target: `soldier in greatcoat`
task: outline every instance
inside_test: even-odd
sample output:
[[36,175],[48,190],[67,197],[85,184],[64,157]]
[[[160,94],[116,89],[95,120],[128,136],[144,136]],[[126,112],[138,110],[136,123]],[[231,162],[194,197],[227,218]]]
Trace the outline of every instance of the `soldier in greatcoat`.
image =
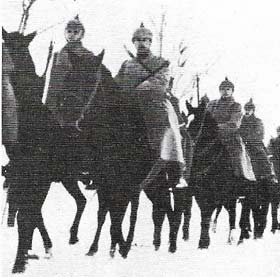
[[268,147],[268,152],[273,163],[275,173],[279,183],[280,177],[280,125],[277,129],[277,137],[270,140]]
[[239,128],[241,123],[242,113],[242,108],[240,104],[236,102],[233,96],[234,88],[234,84],[226,78],[220,85],[219,90],[221,95],[220,99],[211,101],[208,103],[207,110],[213,117],[216,121],[218,125],[218,131],[221,142],[224,146],[227,151],[229,158],[226,162],[233,170],[235,177],[243,177],[251,181],[256,180],[252,169],[252,165],[248,156],[245,150],[245,147],[239,134]]
[[277,137],[270,140],[268,147],[268,151],[270,158],[271,162],[273,163],[273,167],[277,178],[278,184],[275,194],[275,196],[272,202],[272,210],[271,208],[272,216],[272,232],[275,232],[276,229],[280,229],[280,223],[278,220],[278,208],[280,200],[280,191],[279,187],[280,179],[280,125],[277,129]]
[[[94,99],[90,104],[91,115],[87,119],[83,120],[83,109],[88,105],[97,81],[97,68],[100,62],[94,54],[83,46],[82,41],[85,33],[85,29],[78,16],[68,22],[65,29],[65,37],[67,42],[60,52],[54,54],[53,65],[52,67],[46,105],[53,115],[56,122],[61,126],[60,138],[58,139],[57,146],[55,153],[59,160],[57,168],[58,178],[69,175],[79,176],[79,181],[87,175],[81,173],[88,173],[93,166],[92,161],[97,154],[98,149],[94,145],[95,141],[101,137],[98,134],[98,130],[94,130],[94,134],[92,134],[94,128],[91,124],[98,124],[96,119],[97,115],[100,122],[104,111],[100,111],[104,107],[96,103],[101,99],[100,93],[96,93]],[[109,71],[105,66],[100,65],[102,81],[109,79],[113,80]],[[81,132],[79,123],[90,127],[85,129]],[[87,121],[88,125],[84,124]]]
[[270,179],[274,177],[271,170],[271,166],[268,160],[267,153],[263,142],[264,136],[264,126],[262,120],[255,116],[255,105],[251,98],[248,103],[246,103],[244,107],[245,111],[245,114],[242,119],[241,124],[239,131],[251,159],[255,176],[256,176],[257,180],[266,179]]
[[[142,183],[142,187],[147,186],[169,162],[175,162],[180,168],[180,175],[183,176],[183,170],[185,166],[183,155],[178,119],[174,109],[167,96],[167,92],[169,77],[169,72],[168,65],[164,59],[153,55],[150,49],[152,42],[152,32],[141,24],[140,28],[136,29],[132,37],[132,41],[138,54],[130,60],[125,61],[122,65],[115,79],[122,91],[127,96],[127,102],[140,114],[146,130],[150,149],[156,159],[156,162],[145,181]],[[142,128],[140,119],[139,128]]]
[[[241,125],[239,131],[242,138],[245,144],[251,160],[253,166],[253,170],[257,180],[261,186],[258,186],[257,199],[260,204],[259,210],[253,210],[255,221],[255,226],[254,231],[256,237],[263,235],[260,227],[260,231],[258,231],[260,226],[265,227],[267,214],[269,205],[269,199],[271,199],[272,207],[272,211],[273,225],[276,226],[278,225],[277,221],[277,217],[274,216],[275,212],[275,183],[276,179],[272,171],[272,166],[268,159],[267,151],[263,142],[264,136],[264,126],[262,120],[256,117],[255,112],[256,107],[251,97],[248,103],[246,103],[244,107],[245,113],[242,119]],[[275,229],[278,227],[274,227]],[[277,209],[276,212],[277,215]]]

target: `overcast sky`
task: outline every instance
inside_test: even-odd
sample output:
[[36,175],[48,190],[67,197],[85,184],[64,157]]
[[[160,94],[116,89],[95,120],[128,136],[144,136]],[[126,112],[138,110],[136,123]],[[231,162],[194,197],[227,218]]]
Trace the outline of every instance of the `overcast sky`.
[[[192,85],[195,74],[201,74],[201,94],[207,93],[211,99],[219,97],[218,88],[221,81],[227,76],[236,86],[235,99],[243,105],[252,96],[257,106],[257,115],[264,121],[266,133],[266,141],[275,134],[276,127],[280,125],[280,107],[279,102],[280,96],[280,39],[278,27],[280,26],[280,4],[278,0],[168,0],[94,0],[37,0],[31,10],[26,33],[36,30],[40,31],[56,23],[62,23],[38,35],[31,44],[31,52],[35,62],[38,74],[42,73],[44,69],[50,40],[55,40],[55,51],[59,50],[65,43],[63,32],[66,22],[78,13],[86,29],[84,45],[96,54],[104,47],[106,51],[104,62],[115,76],[123,61],[128,58],[123,47],[124,43],[134,51],[131,41],[131,34],[142,22],[156,34],[156,28],[152,23],[152,19],[158,27],[161,14],[166,11],[166,22],[163,55],[175,65],[178,46],[182,39],[187,47],[186,56],[188,60],[184,70],[184,76],[179,84],[176,93],[181,94],[184,90],[189,98],[195,91]],[[21,0],[2,0],[1,5],[1,11],[2,25],[9,31],[14,31],[18,29],[21,13]],[[158,44],[155,36],[153,43],[153,53],[158,54]]]

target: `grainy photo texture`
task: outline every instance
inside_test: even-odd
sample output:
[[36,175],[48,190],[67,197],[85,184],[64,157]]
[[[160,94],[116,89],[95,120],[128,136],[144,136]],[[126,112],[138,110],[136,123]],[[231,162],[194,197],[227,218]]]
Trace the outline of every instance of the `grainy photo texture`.
[[278,1],[226,0],[132,0],[4,0],[1,4],[2,32],[2,71],[1,216],[1,276],[61,276],[65,277],[114,276],[118,277],[165,276],[253,276],[280,277],[280,114],[279,110],[280,68],[280,37],[277,33],[280,22]]

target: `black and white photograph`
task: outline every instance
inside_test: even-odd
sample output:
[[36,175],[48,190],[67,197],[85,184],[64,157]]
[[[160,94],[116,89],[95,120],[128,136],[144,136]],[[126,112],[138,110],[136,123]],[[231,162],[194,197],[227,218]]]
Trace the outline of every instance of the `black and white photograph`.
[[280,38],[278,29],[280,25],[280,2],[276,0],[27,0],[2,0],[0,12],[2,31],[1,142],[0,209],[0,276],[45,277],[165,277],[279,277],[280,271]]

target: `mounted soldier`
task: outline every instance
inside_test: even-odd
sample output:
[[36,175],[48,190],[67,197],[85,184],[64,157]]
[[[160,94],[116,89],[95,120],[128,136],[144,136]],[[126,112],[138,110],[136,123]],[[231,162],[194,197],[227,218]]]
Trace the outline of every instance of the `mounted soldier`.
[[255,180],[255,178],[250,160],[245,150],[244,144],[238,132],[241,122],[242,114],[242,110],[241,105],[234,100],[233,96],[234,88],[234,84],[226,78],[220,83],[219,90],[221,95],[221,99],[210,101],[207,107],[207,111],[211,114],[216,121],[218,125],[218,129],[219,137],[226,150],[228,154],[229,159],[224,163],[227,163],[229,167],[233,169],[235,177],[243,177],[249,180]]
[[146,186],[155,179],[158,173],[171,163],[176,164],[179,171],[179,175],[183,177],[183,170],[185,166],[181,142],[181,138],[177,116],[173,107],[168,98],[167,92],[169,77],[169,71],[168,67],[169,63],[162,58],[154,56],[150,50],[153,35],[151,31],[144,27],[143,22],[140,27],[133,33],[132,40],[138,54],[130,60],[125,61],[122,65],[115,79],[131,108],[132,118],[134,118],[136,129],[143,131],[139,139],[143,141],[146,133],[148,147],[149,147],[153,157],[156,161],[152,169],[144,182],[142,182],[142,187]]
[[[89,168],[92,167],[91,161],[93,157],[92,155],[93,147],[92,149],[93,140],[91,136],[91,132],[92,128],[85,128],[81,132],[81,124],[85,126],[88,118],[84,117],[92,106],[93,99],[96,95],[96,89],[100,81],[96,80],[96,68],[99,61],[97,56],[83,46],[82,41],[85,33],[85,29],[78,16],[74,19],[69,21],[66,26],[65,31],[65,37],[67,42],[60,52],[54,54],[53,65],[50,80],[46,104],[53,114],[56,121],[60,126],[62,130],[62,138],[58,142],[58,146],[56,150],[60,154],[61,162],[58,166],[58,178],[62,175],[73,175],[80,180],[84,178],[88,175]],[[109,72],[102,65],[102,73]],[[96,108],[93,112],[99,113]]]
[[245,114],[242,119],[241,125],[239,131],[251,159],[255,176],[257,180],[265,180],[263,179],[271,180],[273,179],[273,175],[271,170],[271,166],[268,160],[267,153],[263,142],[264,136],[264,126],[262,120],[255,116],[255,110],[256,108],[251,97],[248,103],[244,105]]
[[[279,126],[276,131],[277,131],[277,137],[270,140],[268,147],[268,152],[270,156],[270,159],[273,164],[273,166],[278,182],[279,183],[280,183],[280,126]],[[278,185],[276,190],[275,192],[275,196],[271,204],[272,208],[271,207],[272,219],[272,227],[271,232],[275,232],[276,229],[280,230],[280,223],[278,220],[278,208],[280,200],[280,198],[279,185]]]
[[[275,205],[275,201],[277,193],[277,186],[274,185],[276,180],[272,170],[272,166],[268,159],[267,151],[263,142],[264,136],[264,126],[262,120],[255,116],[255,110],[256,108],[252,98],[244,105],[245,114],[242,119],[241,125],[239,131],[251,159],[253,170],[259,185],[255,197],[256,207],[253,206],[253,216],[255,221],[254,226],[254,237],[257,238],[262,237],[266,224],[266,220],[270,201],[272,204],[272,208],[273,228],[277,229],[278,225],[277,218],[277,205]],[[273,215],[276,207],[276,217]],[[250,226],[249,222],[245,223]],[[249,215],[247,219],[249,220]]]
[[276,131],[277,131],[277,137],[270,140],[268,147],[268,153],[270,154],[271,158],[278,181],[279,183],[280,177],[280,126],[279,126]]
[[[53,150],[54,163],[56,164],[52,177],[57,181],[61,181],[69,193],[75,199],[77,206],[77,213],[70,231],[71,235],[69,243],[73,244],[78,241],[77,232],[81,216],[86,204],[86,199],[80,189],[77,182],[79,180],[87,184],[92,180],[93,170],[96,170],[97,160],[101,156],[100,151],[100,141],[108,139],[105,116],[107,107],[110,103],[104,105],[103,85],[111,89],[107,89],[113,92],[114,82],[110,72],[102,63],[104,52],[96,56],[82,45],[82,40],[86,30],[77,15],[74,19],[69,21],[66,26],[65,31],[65,38],[67,42],[60,52],[54,54],[53,65],[51,73],[46,105],[51,112],[57,124],[60,128],[53,135],[56,139],[56,144]],[[94,177],[99,177],[100,174]]]

